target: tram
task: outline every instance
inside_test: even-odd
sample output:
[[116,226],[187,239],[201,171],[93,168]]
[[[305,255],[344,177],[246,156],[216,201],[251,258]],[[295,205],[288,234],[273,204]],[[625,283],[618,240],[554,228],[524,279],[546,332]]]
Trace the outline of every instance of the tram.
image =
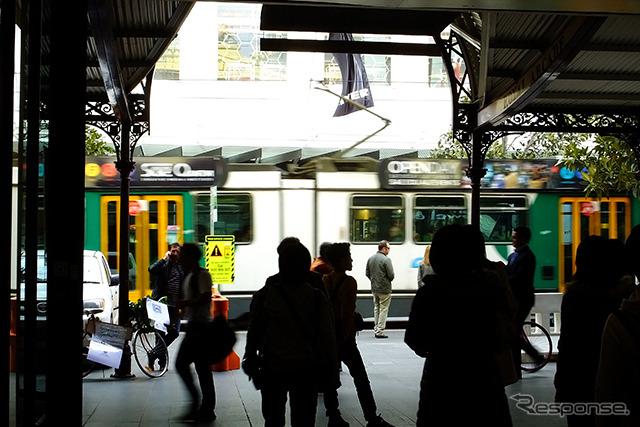
[[[144,157],[136,159],[136,169],[131,177],[130,242],[130,299],[134,301],[151,293],[148,266],[163,255],[172,241],[204,243],[207,235],[235,236],[235,269],[233,283],[216,284],[221,293],[231,300],[230,316],[246,311],[252,294],[263,285],[266,278],[277,271],[277,245],[286,236],[297,236],[315,255],[321,242],[350,242],[353,261],[353,272],[361,296],[370,295],[370,286],[365,274],[366,259],[376,251],[378,240],[390,240],[392,247],[390,255],[397,276],[393,282],[394,302],[405,297],[407,304],[392,304],[392,315],[407,316],[411,300],[417,288],[417,266],[436,230],[443,225],[470,222],[471,190],[464,172],[466,161],[392,158],[379,161],[367,158],[317,159],[295,169],[287,170],[265,164],[228,164],[221,160],[201,157]],[[486,241],[488,258],[505,262],[512,249],[510,238],[513,228],[524,224],[532,229],[531,247],[537,257],[535,287],[538,292],[562,292],[573,273],[576,249],[582,238],[595,234],[625,240],[633,225],[640,223],[640,207],[637,199],[623,195],[600,200],[585,197],[580,174],[558,167],[555,160],[487,160],[480,201],[480,226]],[[102,250],[114,270],[118,264],[120,214],[119,179],[112,157],[86,158],[86,196],[85,249]]]

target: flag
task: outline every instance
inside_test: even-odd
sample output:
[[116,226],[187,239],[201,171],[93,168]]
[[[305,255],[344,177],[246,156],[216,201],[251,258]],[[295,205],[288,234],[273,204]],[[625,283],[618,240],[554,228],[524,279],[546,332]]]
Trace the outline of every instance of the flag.
[[[371,107],[374,105],[365,68],[360,54],[340,53],[332,53],[340,67],[342,78],[342,96],[360,104],[365,107]],[[346,115],[361,109],[354,105],[341,99],[335,112],[334,117]],[[330,33],[329,40],[334,40],[353,41],[353,34],[343,33]]]

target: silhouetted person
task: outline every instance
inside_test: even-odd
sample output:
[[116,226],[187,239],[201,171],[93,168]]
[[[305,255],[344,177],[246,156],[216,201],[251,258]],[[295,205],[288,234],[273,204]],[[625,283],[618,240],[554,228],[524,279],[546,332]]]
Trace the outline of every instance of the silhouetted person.
[[387,318],[391,300],[392,284],[395,274],[391,260],[388,256],[390,249],[390,243],[384,239],[378,243],[378,251],[368,259],[366,266],[366,275],[370,280],[373,297],[374,307],[374,334],[376,338],[388,338],[385,332]]
[[[536,266],[536,259],[534,254],[529,247],[529,243],[531,239],[531,231],[528,227],[520,226],[514,229],[512,233],[512,244],[515,250],[509,257],[506,269],[508,275],[510,287],[518,305],[516,317],[516,326],[518,331],[522,330],[524,323],[527,319],[535,301],[534,279]],[[518,377],[521,378],[521,350],[524,349],[531,357],[536,358],[542,357],[530,344],[518,338],[514,344],[512,350],[513,358]]]
[[629,274],[624,278],[634,284],[635,290],[628,299],[624,299],[619,310],[608,317],[603,333],[599,365],[596,380],[596,386],[595,397],[597,402],[613,402],[624,403],[630,414],[626,415],[597,416],[596,421],[596,426],[640,426],[640,290],[635,284],[637,279],[640,275],[640,227],[635,225],[625,243],[625,272]]
[[[322,281],[322,273],[313,270],[310,265],[309,273],[306,282],[310,284],[313,288],[321,290],[322,292],[326,294],[326,290]],[[296,237],[290,236],[284,238],[280,243],[277,248],[277,253],[280,255],[285,247],[289,245],[296,245],[301,244],[300,240]],[[281,273],[279,272],[274,275],[270,276],[266,279],[265,286],[267,286],[274,283],[278,283],[281,279]]]
[[[509,349],[513,335],[513,328],[503,328],[505,323],[502,319],[512,319],[508,290],[499,271],[487,262],[482,235],[476,227],[455,225],[448,225],[441,228],[434,236],[430,253],[430,258],[435,274],[426,276],[423,287],[419,288],[413,301],[405,336],[405,342],[417,355],[426,358],[421,382],[417,426],[443,426],[450,425],[473,426],[479,425],[512,426],[508,403],[496,355]],[[484,333],[474,333],[472,329],[480,306],[486,318],[495,320],[483,325]],[[468,365],[470,356],[480,368],[471,374],[464,367]],[[506,324],[513,325],[513,320],[508,320]]]
[[417,281],[418,287],[422,287],[424,284],[423,280],[426,275],[434,274],[429,258],[430,248],[431,250],[431,245],[426,245],[425,250],[423,258],[419,263],[417,277]]
[[279,273],[269,279],[267,284],[253,295],[250,310],[250,323],[246,338],[245,360],[259,360],[261,381],[253,384],[260,388],[262,399],[262,413],[267,427],[285,425],[286,401],[290,401],[291,426],[314,426],[315,420],[317,397],[321,382],[338,383],[339,377],[330,305],[324,293],[309,284],[311,256],[308,250],[298,241],[290,239],[279,246]]
[[310,269],[322,275],[328,274],[332,272],[333,268],[327,260],[326,255],[328,250],[332,243],[328,242],[323,242],[320,246],[319,251],[319,255],[312,263]]
[[[198,265],[203,253],[195,243],[185,243],[182,248],[181,259],[187,274],[184,281],[184,299],[178,301],[177,306],[183,310],[183,316],[188,322],[185,336],[178,351],[175,364],[177,371],[184,383],[191,398],[191,404],[189,412],[182,418],[186,421],[212,421],[216,419],[215,410],[216,398],[213,377],[206,355],[202,349],[202,341],[208,338],[207,325],[211,318],[210,311],[211,306],[212,284],[210,273]],[[198,376],[201,398],[195,385],[191,371],[191,364],[195,364],[195,369]]]
[[[620,306],[622,299],[628,297],[632,289],[628,281],[621,280],[624,274],[623,258],[624,254],[622,242],[615,240],[608,240],[598,236],[589,236],[578,245],[576,256],[576,271],[563,296],[561,307],[561,329],[558,347],[558,356],[554,383],[556,390],[556,402],[583,403],[594,401],[596,375],[598,368],[603,330],[608,316]],[[568,426],[595,426],[595,415],[567,415]]]
[[[356,343],[356,332],[353,322],[356,310],[357,292],[357,284],[354,278],[345,273],[352,270],[353,264],[348,243],[333,243],[327,251],[327,258],[333,267],[333,272],[322,277],[330,298],[334,319],[338,359],[346,365],[354,381],[359,401],[368,426],[392,426],[377,413],[377,407],[363,360]],[[334,388],[324,391],[324,400],[330,427],[350,425],[340,416],[337,390]]]

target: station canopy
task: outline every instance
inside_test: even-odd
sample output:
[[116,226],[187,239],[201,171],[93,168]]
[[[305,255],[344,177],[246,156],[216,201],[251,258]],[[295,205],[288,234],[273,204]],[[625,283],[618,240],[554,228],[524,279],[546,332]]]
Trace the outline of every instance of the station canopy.
[[[597,125],[601,133],[637,132],[640,101],[640,2],[629,0],[604,1],[586,0],[567,1],[545,0],[518,2],[503,0],[470,1],[466,0],[425,0],[245,1],[263,4],[262,29],[284,31],[341,32],[372,34],[438,34],[447,26],[455,38],[455,47],[450,41],[448,46],[464,59],[468,74],[454,98],[454,122],[472,132],[478,129],[498,129],[506,123],[512,128],[536,131],[561,131],[592,132],[594,117],[604,117]],[[105,122],[130,118],[139,133],[148,130],[148,103],[154,66],[176,35],[193,6],[194,1],[148,0],[89,0],[89,25],[87,74],[87,122]],[[257,157],[255,147],[239,152],[240,148],[211,147],[203,150],[239,160],[261,158],[276,162],[320,155],[309,150],[283,149],[272,155],[263,151]],[[358,42],[344,45],[340,49],[362,53],[382,50],[389,54],[426,54],[424,45],[390,43],[389,47]],[[47,61],[42,61],[42,101],[47,102]],[[46,58],[46,25],[48,0],[44,2],[43,19],[43,53]],[[305,48],[320,51],[327,48],[326,41],[309,41]],[[294,50],[301,42],[280,40],[282,48]],[[133,92],[142,82],[145,89],[141,95]],[[390,154],[377,152],[370,156],[382,158]],[[470,120],[465,106],[473,106]]]

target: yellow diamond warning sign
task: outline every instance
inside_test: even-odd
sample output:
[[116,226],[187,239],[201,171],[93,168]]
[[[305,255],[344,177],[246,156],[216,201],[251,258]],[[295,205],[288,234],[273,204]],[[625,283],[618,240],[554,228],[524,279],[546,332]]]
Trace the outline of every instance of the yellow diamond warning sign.
[[205,266],[210,273],[214,284],[230,284],[234,283],[235,277],[235,236],[231,235],[207,235],[205,238]]

